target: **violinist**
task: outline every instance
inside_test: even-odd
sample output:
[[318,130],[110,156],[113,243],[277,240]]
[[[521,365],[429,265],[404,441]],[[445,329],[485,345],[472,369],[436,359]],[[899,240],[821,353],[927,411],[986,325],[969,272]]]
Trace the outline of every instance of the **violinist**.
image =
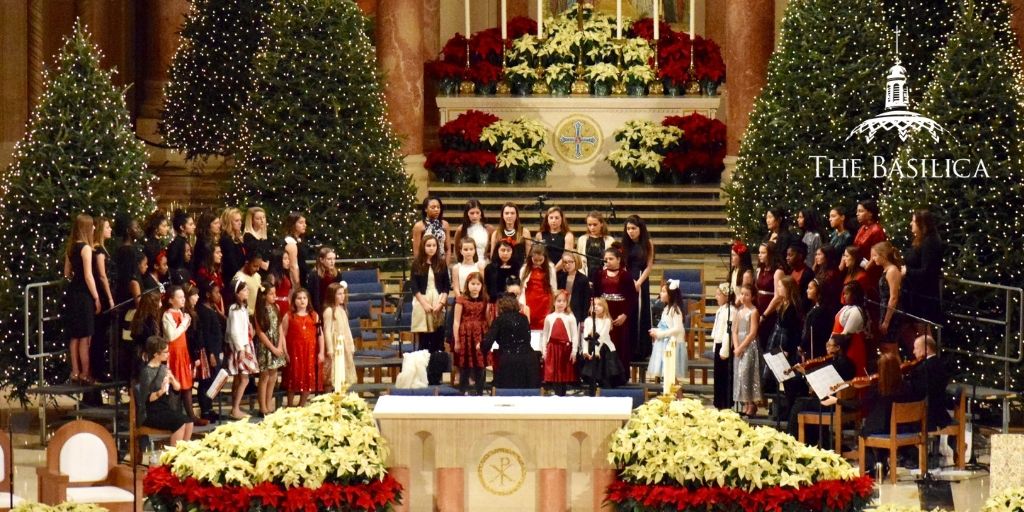
[[825,345],[830,336],[834,313],[829,313],[822,303],[822,282],[815,278],[808,284],[806,293],[807,303],[810,307],[804,319],[801,347],[804,356],[816,357],[825,355]]
[[[791,368],[802,374],[813,371],[830,363],[844,380],[852,379],[855,375],[854,365],[846,355],[851,336],[842,334],[834,334],[826,343],[825,347],[827,356],[795,365]],[[824,405],[814,396],[805,396],[797,399],[790,412],[787,431],[795,437],[799,434],[798,430],[799,426],[798,421],[799,414],[803,412],[824,413],[832,412],[834,404]],[[817,438],[817,432],[806,432],[809,444],[816,442],[811,440]]]
[[856,368],[857,375],[866,374],[868,355],[867,343],[865,337],[869,320],[868,314],[864,308],[864,291],[858,283],[850,282],[844,286],[843,293],[844,305],[834,317],[832,332],[851,335],[851,342],[846,355],[852,360]]
[[928,413],[927,424],[929,431],[949,425],[952,420],[946,408],[947,397],[945,391],[951,377],[948,368],[937,355],[937,345],[935,339],[928,335],[923,335],[916,338],[913,345],[913,352],[916,360],[921,362],[911,369],[907,375],[907,380],[916,400],[921,400],[927,397],[928,403]]

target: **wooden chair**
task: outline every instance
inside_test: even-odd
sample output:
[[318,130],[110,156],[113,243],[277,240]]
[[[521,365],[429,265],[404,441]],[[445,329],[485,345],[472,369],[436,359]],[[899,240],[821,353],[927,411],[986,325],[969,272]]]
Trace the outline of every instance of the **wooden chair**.
[[[816,412],[801,412],[798,416],[798,438],[799,442],[805,442],[805,427],[822,425],[831,428],[834,438],[833,450],[842,455],[842,440],[843,426],[849,424],[858,425],[861,419],[859,410],[844,410],[841,401],[834,406],[833,412],[824,412],[820,414]],[[838,393],[836,397],[841,400],[853,397],[856,393],[853,388],[846,388]]]
[[964,469],[966,466],[965,453],[966,455],[966,411],[967,393],[966,388],[961,387],[956,399],[953,422],[951,424],[933,431],[929,432],[929,436],[939,436],[944,435],[955,437],[954,456],[955,466],[959,469]]
[[11,439],[6,432],[0,432],[0,511],[6,511],[24,502],[23,498],[13,494],[13,483],[11,477],[13,469],[13,452]]
[[139,467],[134,473],[129,466],[117,464],[117,453],[112,435],[101,425],[86,420],[75,420],[63,426],[55,432],[46,450],[46,465],[37,469],[39,499],[43,504],[55,505],[67,501],[96,504],[114,512],[142,511],[143,495],[141,490],[146,471]]
[[133,384],[130,388],[129,413],[129,463],[135,466],[141,464],[140,448],[139,441],[140,437],[147,437],[150,442],[158,440],[167,440],[173,432],[145,426],[141,426],[137,424],[137,416],[140,388],[138,384]]
[[[924,401],[905,403],[896,403],[892,404],[889,434],[876,434],[865,437],[859,436],[858,451],[860,472],[864,475],[866,470],[865,455],[866,448],[877,448],[889,450],[889,472],[891,481],[894,485],[897,481],[896,469],[897,465],[897,449],[904,446],[918,446],[919,462],[920,469],[926,467],[927,455],[927,433],[926,429],[927,409]],[[917,432],[909,433],[898,433],[898,426],[902,424],[916,424]]]

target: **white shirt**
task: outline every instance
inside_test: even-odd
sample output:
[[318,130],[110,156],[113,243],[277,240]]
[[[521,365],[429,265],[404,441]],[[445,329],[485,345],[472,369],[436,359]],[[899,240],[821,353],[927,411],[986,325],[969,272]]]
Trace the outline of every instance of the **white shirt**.
[[478,222],[469,226],[463,236],[468,237],[474,240],[476,247],[478,259],[478,262],[482,262],[486,265],[489,260],[489,256],[487,253],[489,238],[487,228]]
[[546,350],[555,322],[560,321],[562,322],[569,337],[572,348],[572,353],[577,353],[579,349],[579,340],[578,323],[572,313],[563,313],[551,312],[545,319],[542,337],[542,353],[546,357]]
[[[596,329],[598,336],[597,344],[595,345],[593,354],[598,354],[602,345],[607,346],[611,352],[616,352],[615,347],[610,337],[610,332],[613,321],[609,318],[597,318],[596,325]],[[593,324],[593,318],[589,317],[584,321],[583,334],[584,342],[581,349],[582,352],[587,352],[589,348],[589,344],[585,341],[586,337],[594,332]]]

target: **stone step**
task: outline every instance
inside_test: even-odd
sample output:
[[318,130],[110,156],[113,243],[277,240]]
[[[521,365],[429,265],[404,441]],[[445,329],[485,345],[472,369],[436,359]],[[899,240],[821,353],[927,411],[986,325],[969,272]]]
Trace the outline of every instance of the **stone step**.
[[463,196],[474,197],[478,199],[507,197],[510,191],[520,194],[545,195],[550,199],[569,197],[596,197],[600,198],[615,197],[663,197],[667,196],[680,197],[719,197],[722,192],[720,186],[710,185],[653,185],[625,184],[598,186],[588,186],[583,180],[579,188],[571,189],[565,188],[563,181],[550,184],[522,184],[490,183],[485,185],[477,184],[456,184],[440,182],[432,182],[429,186],[431,193],[442,196]]

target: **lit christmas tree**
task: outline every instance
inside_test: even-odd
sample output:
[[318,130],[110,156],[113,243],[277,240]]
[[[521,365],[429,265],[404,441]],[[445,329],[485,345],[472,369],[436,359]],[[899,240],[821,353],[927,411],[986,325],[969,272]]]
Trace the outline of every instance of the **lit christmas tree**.
[[344,257],[408,255],[414,196],[412,184],[404,171],[397,140],[387,119],[374,47],[365,32],[365,18],[354,2],[331,0],[285,0],[276,3],[269,16],[269,30],[255,64],[256,82],[245,115],[242,150],[227,192],[227,203],[243,206],[259,205],[267,209],[271,222],[283,220],[291,210],[306,213],[311,235],[318,242],[335,246]]
[[[875,0],[796,0],[789,3],[783,20],[780,46],[770,59],[767,83],[755,103],[741,147],[733,181],[727,186],[729,222],[743,240],[760,241],[765,233],[764,216],[768,208],[779,206],[793,214],[796,210],[812,206],[822,213],[835,205],[866,197],[877,197],[879,185],[868,170],[855,177],[849,167],[847,177],[838,170],[830,177],[828,159],[840,160],[872,154],[891,154],[895,143],[891,141],[866,142],[860,138],[846,139],[857,123],[880,111],[885,83],[878,74],[886,68],[890,36],[882,22],[881,5]],[[819,162],[823,173],[816,177]]]
[[168,145],[184,151],[188,159],[213,155],[229,156],[237,147],[240,129],[240,113],[252,87],[253,61],[266,26],[266,15],[270,7],[270,0],[193,0],[181,33],[180,45],[173,59],[165,92],[165,103],[159,130]]
[[[1010,8],[1001,0],[986,0],[967,3],[947,47],[935,67],[935,77],[921,104],[920,112],[936,121],[947,131],[937,141],[919,132],[900,152],[901,169],[906,169],[910,159],[938,159],[940,172],[945,170],[944,160],[967,159],[959,168],[971,178],[893,178],[883,193],[881,204],[888,231],[898,246],[909,247],[907,223],[915,208],[927,208],[936,213],[941,222],[939,230],[947,245],[944,269],[947,281],[943,297],[947,325],[942,338],[947,346],[1002,356],[1004,327],[967,321],[950,313],[1000,318],[1007,307],[1002,291],[985,292],[982,288],[957,286],[952,279],[963,279],[1019,287],[1024,280],[1024,255],[1019,246],[1024,220],[1014,209],[1024,197],[1024,94],[1021,53],[1010,25]],[[1002,387],[1002,362],[957,355],[957,362],[968,378],[986,385]],[[1011,387],[1020,389],[1021,366],[1011,369]],[[978,163],[983,161],[988,176],[977,175]],[[1021,304],[1014,299],[1013,308],[1019,316]]]
[[[100,68],[101,57],[84,28],[77,24],[75,31],[66,41],[57,58],[53,71],[45,73],[46,86],[33,113],[25,138],[16,145],[12,163],[0,176],[0,343],[0,383],[16,396],[24,400],[26,387],[33,385],[36,374],[23,349],[23,292],[26,284],[62,279],[64,250],[74,216],[80,212],[111,217],[124,214],[139,218],[156,207],[150,183],[155,179],[146,166],[147,156],[143,143],[136,138],[123,95],[111,82],[111,73]],[[47,350],[59,349],[62,339],[59,322],[47,322]],[[51,293],[44,313],[48,316],[59,314],[63,301],[59,293]],[[49,376],[63,365],[63,361],[50,361]]]
[[900,43],[900,57],[902,65],[907,69],[908,84],[912,91],[923,92],[932,81],[933,64],[946,45],[959,9],[960,0],[882,0],[885,20],[891,33],[898,29],[902,32]]

